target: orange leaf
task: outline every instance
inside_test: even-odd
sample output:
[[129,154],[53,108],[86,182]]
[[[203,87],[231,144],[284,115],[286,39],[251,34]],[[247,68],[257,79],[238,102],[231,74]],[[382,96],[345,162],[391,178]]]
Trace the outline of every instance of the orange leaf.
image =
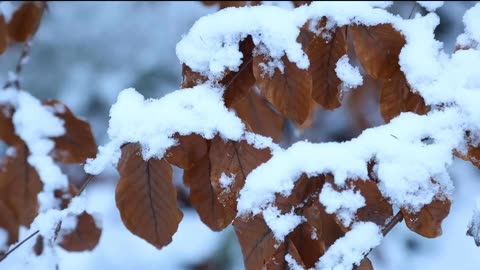
[[163,159],[160,160],[152,158],[145,162],[141,155],[141,147],[137,144],[130,143],[122,147],[122,155],[118,165],[118,170],[120,175],[120,179],[116,188],[116,203],[121,215],[122,220],[125,225],[131,232],[147,241],[159,249],[171,242],[173,234],[177,231],[178,225],[183,217],[182,212],[177,208],[176,192],[172,177],[172,167]]
[[200,159],[207,154],[207,145],[205,139],[199,135],[195,134],[191,134],[186,136],[181,136],[176,133],[174,137],[178,140],[178,144],[168,149],[165,155],[165,159],[171,164],[184,169],[189,169]]
[[34,1],[23,3],[14,13],[8,25],[8,31],[10,38],[18,42],[26,42],[37,30],[40,23],[43,12],[46,5],[45,1]]
[[182,67],[182,75],[183,79],[182,81],[181,88],[191,88],[202,83],[207,81],[206,77],[197,72],[192,71],[192,69],[185,64],[183,64]]
[[252,90],[247,93],[245,98],[241,99],[232,106],[239,118],[240,118],[249,125],[253,132],[264,136],[271,137],[275,142],[279,142],[281,139],[283,131],[283,125],[284,121],[282,116],[277,113],[272,107],[270,103],[262,96],[252,89]]
[[[213,190],[218,198],[227,208],[231,208],[236,212],[237,201],[238,193],[243,186],[246,178],[251,171],[261,164],[270,159],[271,154],[269,149],[257,149],[243,140],[239,142],[229,141],[224,141],[220,136],[216,136],[211,143],[209,154],[211,167],[210,178],[212,184]],[[228,177],[232,178],[230,185],[227,187],[222,186],[221,177]]]
[[368,258],[364,258],[361,262],[359,266],[356,268],[354,269],[359,270],[374,270],[373,266],[371,262]]
[[51,108],[56,116],[64,121],[65,134],[61,136],[52,138],[55,143],[55,147],[51,154],[53,158],[60,162],[69,163],[84,163],[89,158],[95,158],[97,151],[97,146],[89,123],[76,117],[67,106],[56,100],[47,100],[43,102],[44,106]]
[[350,27],[353,37],[353,43],[357,57],[365,71],[375,79],[385,79],[390,78],[393,73],[399,69],[398,59],[400,51],[405,44],[405,39],[402,34],[393,28],[391,24],[380,24],[378,25],[369,27],[361,25],[355,25]]
[[8,47],[8,42],[7,27],[4,16],[2,15],[0,15],[0,56]]
[[263,267],[274,255],[276,251],[275,244],[276,246],[276,241],[271,230],[267,225],[261,215],[257,215],[253,217],[243,218],[239,217],[233,223],[241,248],[244,259],[245,269],[248,270],[254,270],[263,269]]
[[230,71],[220,83],[224,85],[226,88],[224,95],[225,105],[230,108],[231,107],[240,100],[244,98],[255,84],[255,78],[253,74],[253,58],[252,51],[254,47],[253,41],[250,35],[242,41],[241,41],[239,46],[241,51],[243,55],[243,61],[239,68],[237,72]]
[[340,87],[342,82],[337,76],[335,69],[338,61],[341,57],[347,54],[346,33],[346,27],[341,27],[334,30],[331,34],[331,40],[325,40],[322,35],[314,36],[307,50],[310,61],[310,66],[309,70],[312,75],[312,96],[316,102],[326,109],[334,109],[340,107]]
[[276,67],[271,77],[265,73],[264,66],[268,64],[269,60],[262,55],[256,55],[253,61],[253,71],[257,85],[265,97],[282,113],[287,117],[293,120],[298,124],[302,124],[308,117],[312,109],[310,103],[312,88],[312,79],[310,73],[306,70],[299,69],[296,64],[289,61],[286,56],[281,57],[281,61],[284,67],[283,73]]
[[414,112],[421,115],[426,114],[430,109],[430,107],[425,105],[423,98],[417,93],[413,93],[404,75],[401,71],[398,71],[393,74],[392,78],[385,80],[381,89],[380,98],[380,110],[383,117],[387,123],[402,112]]
[[39,204],[37,198],[38,193],[42,190],[43,185],[35,169],[29,165],[27,161],[28,155],[28,151],[26,145],[18,145],[15,149],[15,155],[5,157],[0,167],[0,197],[4,202],[12,211],[16,221],[19,224],[29,227],[34,218],[37,216]]
[[13,107],[9,105],[0,105],[0,139],[6,143],[6,144],[13,145],[23,144],[23,142],[15,133],[15,131],[14,126],[12,121],[12,117],[15,111]]
[[404,217],[407,226],[411,230],[425,237],[430,238],[434,238],[440,236],[442,233],[441,224],[443,220],[449,213],[451,204],[450,200],[447,199],[443,201],[436,199],[434,199],[431,203],[426,205],[417,213],[410,213],[405,209],[402,208],[401,211]]

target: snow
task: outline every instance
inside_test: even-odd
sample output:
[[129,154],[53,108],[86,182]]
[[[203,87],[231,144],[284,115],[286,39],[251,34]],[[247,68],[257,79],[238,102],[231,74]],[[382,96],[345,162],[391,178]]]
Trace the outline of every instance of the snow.
[[15,7],[12,5],[11,1],[1,1],[0,4],[0,15],[3,15],[4,17],[6,22],[10,21],[14,11],[15,11]]
[[345,227],[350,226],[355,216],[356,211],[361,207],[365,206],[365,200],[359,191],[354,191],[351,189],[340,191],[340,192],[333,189],[331,183],[325,183],[319,196],[320,202],[326,207],[325,209],[327,213],[331,214],[335,213],[340,219]]
[[353,264],[359,265],[361,261],[370,250],[371,249],[379,245],[383,237],[381,230],[378,226],[371,222],[359,222],[352,225],[352,230],[346,233],[345,236],[337,240],[325,253],[320,259],[318,263],[315,265],[316,269],[324,269],[345,270],[352,269]]
[[443,6],[444,2],[445,1],[416,1],[417,3],[423,7],[428,11],[430,12],[434,12],[437,9]]
[[338,61],[336,65],[335,71],[339,79],[343,82],[345,87],[348,88],[354,88],[359,86],[363,84],[363,79],[361,75],[358,67],[353,67],[349,62],[349,60],[348,55],[343,55]]
[[230,187],[233,182],[235,178],[235,174],[227,176],[225,173],[222,173],[219,179],[220,186],[227,191],[231,190],[230,189]]
[[479,245],[480,243],[480,198],[477,198],[477,199],[473,215],[468,226],[468,231],[467,233],[470,237],[471,235],[474,239],[476,244]]
[[480,3],[478,3],[466,12],[463,18],[463,21],[465,25],[465,33],[461,35],[457,38],[457,44],[462,47],[477,47],[480,41]]
[[263,216],[266,223],[272,231],[275,238],[278,242],[283,242],[285,236],[294,230],[297,226],[303,222],[303,217],[297,215],[293,213],[293,208],[291,213],[281,214],[280,210],[274,206],[268,208],[263,211]]
[[285,261],[288,263],[289,269],[294,270],[304,270],[304,268],[300,265],[297,262],[290,254],[286,254],[288,255],[285,255]]
[[8,231],[3,228],[0,228],[0,252],[4,252],[8,250],[8,240],[9,236]]

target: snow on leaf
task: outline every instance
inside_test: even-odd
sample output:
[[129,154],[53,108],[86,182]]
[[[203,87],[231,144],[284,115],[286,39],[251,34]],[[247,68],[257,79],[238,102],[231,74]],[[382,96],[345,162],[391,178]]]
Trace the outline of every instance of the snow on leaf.
[[137,144],[127,144],[122,149],[122,157],[118,165],[118,169],[120,177],[115,193],[116,203],[121,215],[122,220],[126,227],[133,233],[147,241],[159,249],[171,242],[173,234],[177,231],[178,226],[183,216],[182,212],[178,208],[175,187],[172,180],[172,168],[164,159],[160,160],[154,158],[144,161],[141,155],[141,147]]
[[200,136],[196,134],[192,134],[185,136],[175,134],[174,137],[178,140],[178,144],[168,149],[165,158],[170,164],[174,165],[183,169],[190,169],[194,164],[196,162],[202,158],[207,154],[207,145],[205,139]]
[[467,232],[466,233],[467,235],[472,237],[474,240],[476,245],[480,247],[480,199],[477,199],[476,207],[474,210],[473,215],[469,223]]

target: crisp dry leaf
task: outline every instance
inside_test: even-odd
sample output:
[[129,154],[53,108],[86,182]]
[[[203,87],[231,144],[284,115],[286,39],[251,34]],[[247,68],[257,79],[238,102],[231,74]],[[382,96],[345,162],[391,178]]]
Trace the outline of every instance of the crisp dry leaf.
[[[16,219],[14,213],[7,205],[3,200],[0,200],[0,227],[8,232],[8,237],[7,244],[10,245],[18,241],[19,225],[21,225],[16,222]],[[2,252],[0,249],[0,253]]]
[[312,96],[314,100],[324,108],[331,110],[340,107],[341,103],[340,102],[340,88],[342,81],[338,78],[335,70],[338,60],[343,56],[347,54],[346,31],[346,26],[334,29],[330,34],[330,39],[328,40],[323,38],[323,35],[314,36],[308,47],[307,51],[310,61],[310,65],[309,70],[312,76]]
[[[301,224],[289,235],[289,239],[294,243],[297,250],[306,269],[312,268],[319,259],[326,251],[326,246],[324,241],[321,237],[322,235],[321,229],[323,228],[320,226],[316,227],[311,223],[307,221]],[[322,220],[317,220],[314,222],[316,225],[321,224]],[[312,218],[312,213],[307,211],[308,215]]]
[[370,260],[366,257],[361,261],[361,262],[359,266],[354,269],[356,270],[374,270],[373,266]]
[[282,113],[287,117],[300,125],[308,118],[312,110],[310,101],[312,89],[312,79],[310,74],[307,70],[299,69],[296,64],[289,61],[286,56],[281,57],[281,61],[284,67],[283,73],[276,67],[271,78],[265,71],[263,67],[268,66],[269,59],[262,55],[256,55],[253,61],[253,72],[256,79],[256,83],[265,97]]
[[202,83],[207,81],[206,77],[197,72],[192,71],[192,69],[185,64],[182,64],[182,76],[183,80],[182,81],[181,88],[191,88]]
[[246,218],[240,217],[236,218],[233,224],[239,241],[244,259],[245,270],[254,270],[263,269],[264,266],[276,252],[275,244],[276,246],[276,241],[271,230],[266,223],[261,215],[258,215]]
[[431,203],[426,205],[417,213],[413,214],[402,208],[401,211],[404,217],[407,227],[411,230],[425,237],[430,238],[434,238],[440,236],[442,233],[441,224],[444,218],[448,216],[450,209],[451,203],[449,199],[444,200],[434,199]]
[[304,5],[308,5],[313,1],[292,1],[292,2],[296,8],[297,7]]
[[402,112],[414,112],[422,115],[427,113],[430,109],[430,107],[425,105],[423,98],[417,93],[413,93],[403,73],[399,70],[393,74],[392,78],[385,80],[381,89],[380,96],[380,110],[384,119],[387,123]]
[[[237,201],[238,193],[243,186],[246,178],[251,171],[261,164],[267,161],[271,157],[271,153],[269,149],[257,149],[243,140],[239,142],[231,141],[224,141],[220,136],[216,136],[211,143],[209,154],[211,168],[210,177],[213,189],[219,199],[226,208],[231,208],[236,212]],[[226,178],[232,179],[227,187],[222,181]]]
[[365,71],[371,76],[376,79],[385,79],[390,78],[393,73],[399,69],[398,59],[401,48],[406,44],[405,39],[402,34],[393,28],[391,24],[378,24],[380,25],[372,26],[354,25],[349,28],[351,31],[353,38],[353,43],[357,57]]
[[219,8],[220,10],[225,8],[232,7],[254,6],[260,4],[260,1],[202,1],[203,4],[207,6],[211,6],[214,5],[219,4]]
[[120,179],[116,188],[116,203],[121,215],[122,220],[125,225],[131,232],[147,241],[159,249],[171,242],[173,234],[177,231],[178,225],[183,217],[183,213],[178,209],[177,205],[176,192],[172,177],[172,168],[169,163],[163,159],[160,160],[152,158],[145,162],[141,155],[141,148],[139,144],[130,144],[122,146],[122,155],[118,164],[118,171],[120,175]]
[[276,252],[273,257],[269,260],[265,266],[265,269],[270,270],[282,270],[291,269],[294,267],[290,267],[290,261],[286,260],[286,256],[290,256],[294,261],[293,263],[297,266],[302,267],[302,269],[305,269],[305,265],[304,265],[300,256],[299,252],[292,241],[287,240],[278,247]]
[[37,30],[41,20],[44,9],[46,4],[45,1],[32,1],[23,3],[14,13],[11,19],[8,24],[8,32],[11,39],[18,42],[26,42]]
[[358,180],[353,183],[355,191],[359,190],[361,194],[365,199],[366,204],[363,208],[358,209],[356,214],[359,221],[372,222],[380,226],[384,226],[387,220],[393,216],[393,210],[392,206],[382,195],[375,181],[369,180],[361,181],[363,180]]
[[7,25],[5,21],[5,19],[3,15],[0,15],[0,55],[3,54],[8,47],[8,34]]
[[254,48],[254,44],[251,36],[250,35],[246,38],[240,42],[239,48],[243,55],[242,62],[237,72],[230,71],[220,83],[224,85],[226,89],[224,94],[224,98],[225,104],[229,108],[233,106],[240,100],[244,98],[255,84],[255,78],[253,74],[253,57],[252,52]]
[[316,228],[317,232],[317,237],[323,240],[327,250],[338,238],[343,237],[345,233],[342,229],[337,223],[333,214],[326,213],[325,208],[319,201],[317,198],[312,204],[304,209],[304,215],[307,220],[312,226]]
[[84,163],[89,158],[95,158],[97,151],[97,146],[89,123],[76,117],[67,106],[56,100],[47,100],[43,102],[44,106],[48,107],[52,110],[56,116],[64,121],[65,134],[61,136],[52,138],[55,143],[55,147],[51,154],[53,158],[60,162],[69,163]]
[[194,164],[196,162],[202,158],[207,154],[207,145],[205,139],[199,135],[195,134],[191,134],[186,136],[182,136],[178,134],[173,135],[178,140],[178,144],[168,149],[165,155],[165,159],[171,164],[183,169],[190,169]]
[[0,140],[4,141],[6,144],[11,145],[16,145],[23,144],[23,141],[16,135],[14,127],[12,120],[12,117],[15,111],[13,107],[9,105],[0,105]]
[[211,229],[215,231],[220,231],[229,225],[236,216],[236,212],[234,208],[224,206],[217,197],[217,195],[214,190],[210,179],[211,165],[208,155],[206,155],[190,169],[184,171],[183,179],[186,185],[190,187],[190,202],[198,213],[202,221]]
[[14,218],[18,224],[29,227],[34,218],[37,216],[39,206],[37,198],[38,193],[42,190],[43,185],[35,169],[31,167],[27,160],[28,156],[28,148],[24,145],[20,145],[15,148],[15,155],[5,157],[0,167],[0,197],[4,202],[8,208],[12,210]]
[[234,104],[233,108],[238,116],[240,118],[249,125],[253,132],[267,137],[271,137],[273,141],[278,143],[281,139],[283,132],[284,118],[276,112],[265,98],[252,89],[252,90],[247,93],[246,97]]
[[458,157],[466,161],[469,161],[478,168],[480,168],[480,145],[476,146],[474,146],[469,143],[467,146],[468,147],[468,151],[467,154],[463,154],[457,151],[454,151],[454,154]]

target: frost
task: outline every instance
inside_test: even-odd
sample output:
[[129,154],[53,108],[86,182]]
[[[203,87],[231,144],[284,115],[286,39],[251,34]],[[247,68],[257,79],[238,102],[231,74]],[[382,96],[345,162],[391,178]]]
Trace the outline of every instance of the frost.
[[354,88],[359,86],[363,84],[363,79],[361,75],[358,67],[354,67],[349,63],[349,59],[348,55],[343,55],[338,61],[336,65],[335,71],[339,79],[343,82],[345,87],[350,88]]
[[416,1],[420,6],[424,7],[427,11],[432,12],[433,12],[437,9],[443,6],[444,2],[445,1]]
[[280,242],[284,241],[284,237],[294,230],[304,219],[300,216],[296,215],[292,212],[290,213],[282,214],[278,208],[274,207],[268,207],[263,213],[264,218],[266,223],[270,228],[276,240]]
[[333,189],[331,184],[325,183],[319,196],[320,201],[326,208],[326,212],[330,214],[336,213],[341,220],[344,226],[348,227],[354,219],[356,211],[361,207],[365,206],[365,200],[363,196],[359,192],[355,192],[352,190],[346,190],[339,192]]
[[352,269],[352,265],[359,265],[364,256],[373,248],[379,245],[383,237],[380,228],[372,222],[358,222],[353,225],[352,230],[346,233],[345,236],[339,239],[331,246],[328,249],[316,264],[316,269],[324,269],[347,270]]

